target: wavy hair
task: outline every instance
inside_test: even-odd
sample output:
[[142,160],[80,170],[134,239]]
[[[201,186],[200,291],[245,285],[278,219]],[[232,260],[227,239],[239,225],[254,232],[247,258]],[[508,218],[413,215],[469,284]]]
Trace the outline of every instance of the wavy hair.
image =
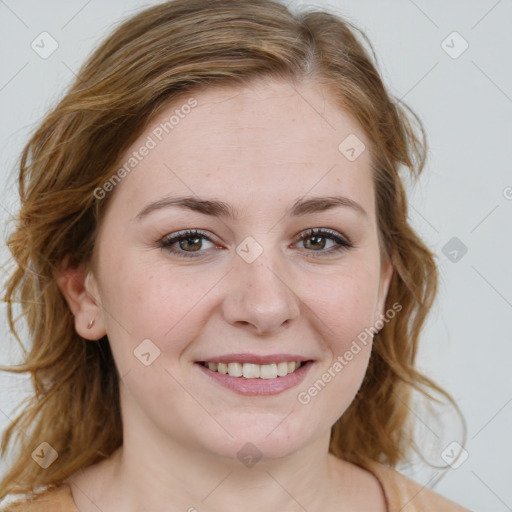
[[[329,452],[364,468],[370,460],[395,466],[408,458],[410,449],[419,450],[414,441],[410,404],[413,389],[438,402],[432,393],[442,395],[461,413],[450,395],[414,367],[420,332],[437,293],[438,275],[434,255],[409,225],[407,200],[400,171],[417,180],[425,165],[427,149],[426,133],[416,113],[387,91],[377,69],[377,60],[370,42],[358,28],[334,13],[304,9],[293,12],[274,0],[176,0],[153,6],[120,23],[84,63],[65,95],[40,123],[21,154],[18,183],[21,206],[7,242],[12,257],[5,292],[9,327],[25,353],[22,364],[1,368],[6,372],[30,374],[34,391],[2,436],[1,452],[5,457],[10,444],[18,446],[13,461],[0,484],[0,499],[10,494],[33,494],[37,488],[59,484],[76,471],[105,459],[123,443],[119,396],[119,377],[106,335],[95,344],[80,337],[74,329],[73,316],[55,281],[64,261],[72,266],[90,262],[98,227],[110,197],[98,201],[93,192],[114,174],[123,154],[156,115],[183,94],[218,85],[247,85],[258,79],[287,81],[293,85],[306,80],[330,90],[337,103],[358,122],[369,139],[381,249],[390,259],[394,268],[385,309],[398,302],[402,310],[376,334],[367,372],[355,400],[332,427]],[[42,470],[30,456],[43,439],[58,452],[58,462]],[[20,319],[27,325],[31,346],[27,352],[18,333]]]

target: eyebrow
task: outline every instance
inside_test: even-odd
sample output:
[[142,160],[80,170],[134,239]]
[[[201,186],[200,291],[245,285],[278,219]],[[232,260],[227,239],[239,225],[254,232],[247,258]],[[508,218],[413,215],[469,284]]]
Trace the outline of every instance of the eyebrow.
[[[234,218],[238,217],[238,212],[230,205],[224,202],[216,200],[207,200],[192,196],[185,196],[181,197],[165,197],[149,204],[140,211],[134,219],[138,221],[155,211],[167,208],[174,207],[191,210],[206,215],[218,217]],[[343,207],[350,208],[364,216],[369,216],[360,204],[349,198],[342,196],[328,196],[324,197],[316,197],[308,199],[298,199],[286,213],[295,217],[328,210],[339,207]]]

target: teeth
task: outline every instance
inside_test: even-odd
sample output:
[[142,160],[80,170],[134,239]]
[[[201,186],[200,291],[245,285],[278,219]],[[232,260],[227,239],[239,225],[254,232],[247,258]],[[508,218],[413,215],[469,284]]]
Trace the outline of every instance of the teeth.
[[229,363],[228,366],[228,374],[235,377],[241,377],[243,374],[243,365],[239,363]]
[[[285,376],[289,373],[288,364],[290,364],[286,362],[281,362],[277,364],[277,376],[281,377]],[[291,362],[293,363],[289,363],[293,366],[292,372],[293,371],[295,367],[295,363]]]
[[249,363],[222,363],[224,362],[216,363],[209,362],[203,364],[208,367],[211,371],[215,371],[224,374],[228,374],[234,377],[242,377],[250,379],[260,378],[263,379],[273,379],[279,377],[283,377],[290,373],[292,373],[301,366],[301,362],[284,362],[261,365]]
[[260,365],[247,363],[244,363],[242,373],[243,373],[243,377],[248,378],[260,378],[260,369],[261,369]]

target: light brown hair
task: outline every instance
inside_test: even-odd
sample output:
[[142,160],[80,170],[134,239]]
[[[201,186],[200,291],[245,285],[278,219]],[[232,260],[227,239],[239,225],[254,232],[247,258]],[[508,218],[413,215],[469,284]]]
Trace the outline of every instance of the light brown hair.
[[[416,179],[424,168],[427,148],[425,132],[419,119],[406,105],[388,93],[368,49],[372,45],[356,27],[333,13],[305,10],[294,12],[271,0],[176,0],[152,7],[123,22],[92,54],[61,101],[48,113],[23,150],[19,171],[21,207],[8,242],[12,268],[5,292],[10,328],[23,348],[17,329],[16,304],[27,324],[31,343],[22,364],[3,369],[15,373],[29,372],[36,392],[3,434],[1,449],[4,456],[10,443],[18,441],[16,457],[0,484],[0,498],[12,493],[30,494],[43,485],[58,484],[78,470],[106,458],[122,444],[122,424],[119,403],[119,378],[107,338],[92,343],[77,335],[70,310],[55,281],[64,261],[73,266],[90,261],[98,227],[110,196],[98,201],[93,192],[114,174],[123,154],[156,115],[180,95],[219,85],[247,85],[258,79],[286,80],[293,85],[307,80],[330,90],[337,103],[359,123],[371,144],[372,164],[381,251],[391,259],[394,269],[385,309],[398,302],[402,310],[376,334],[368,370],[355,400],[332,428],[330,452],[363,467],[370,459],[394,465],[407,459],[414,442],[409,402],[413,388],[430,397],[434,391],[456,406],[451,397],[414,367],[420,332],[436,295],[438,278],[434,255],[410,227],[405,190],[399,172]],[[43,470],[30,457],[43,439],[59,453],[57,461]]]

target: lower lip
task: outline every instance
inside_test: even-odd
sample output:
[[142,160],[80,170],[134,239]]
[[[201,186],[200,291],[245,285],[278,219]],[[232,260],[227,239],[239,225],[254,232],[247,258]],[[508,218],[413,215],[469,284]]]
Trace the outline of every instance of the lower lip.
[[208,377],[217,383],[240,394],[248,396],[264,396],[275,395],[294,387],[301,383],[305,377],[314,362],[310,361],[305,364],[293,372],[283,377],[277,377],[273,379],[264,379],[258,378],[250,379],[242,377],[235,377],[217,372],[212,371],[208,368],[199,363],[195,363]]

